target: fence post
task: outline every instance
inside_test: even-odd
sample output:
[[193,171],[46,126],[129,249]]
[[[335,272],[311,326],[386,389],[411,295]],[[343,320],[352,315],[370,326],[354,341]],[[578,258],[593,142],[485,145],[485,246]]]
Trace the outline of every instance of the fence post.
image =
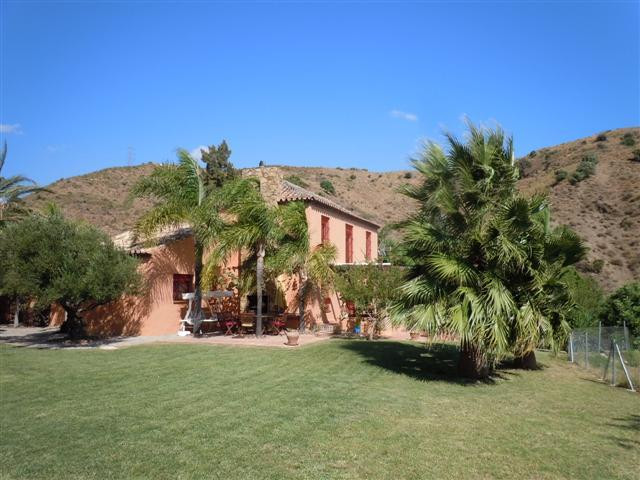
[[615,387],[615,341],[612,337],[611,344],[611,348],[612,356],[611,354],[612,362],[612,370],[611,385]]
[[588,356],[588,333],[585,329],[585,367],[587,368],[589,367]]
[[601,341],[602,325],[600,320],[599,324],[598,333],[598,352],[599,354],[602,350],[601,349]]
[[570,332],[569,343],[569,348],[570,362],[573,363],[574,363],[574,359],[573,340],[573,332],[574,331]]
[[630,375],[626,367],[626,366],[625,362],[618,345],[616,343],[616,348],[618,355],[619,358],[621,362],[621,365],[625,374],[627,381],[629,385],[629,389],[633,392],[635,392],[635,389]]

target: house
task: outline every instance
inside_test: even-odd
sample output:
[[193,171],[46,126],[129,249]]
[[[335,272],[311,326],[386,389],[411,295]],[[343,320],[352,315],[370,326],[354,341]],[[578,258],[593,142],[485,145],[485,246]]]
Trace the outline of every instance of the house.
[[[97,308],[86,318],[88,333],[96,335],[162,335],[176,332],[187,308],[181,294],[193,291],[194,242],[190,227],[185,226],[158,233],[152,248],[135,242],[133,232],[125,232],[114,237],[115,243],[141,259],[140,271],[145,280],[145,291],[134,297],[127,297],[108,305]],[[379,225],[345,208],[332,200],[284,180],[277,167],[258,167],[242,174],[259,177],[262,194],[269,203],[281,203],[296,201],[304,201],[311,246],[331,242],[337,249],[336,264],[357,264],[375,260],[377,256]],[[330,328],[346,328],[347,309],[335,292],[328,292],[321,298],[311,298],[305,313],[307,327],[312,329],[324,325]],[[282,276],[274,284],[266,286],[265,313],[290,312],[290,321],[296,321],[298,309],[298,287],[296,279]],[[245,311],[255,307],[255,295],[240,296],[234,282],[241,264],[241,252],[235,252],[221,267],[229,282],[212,287],[231,289],[235,296],[223,300],[216,308],[234,312]],[[63,313],[58,311],[54,313],[53,324],[61,323]]]

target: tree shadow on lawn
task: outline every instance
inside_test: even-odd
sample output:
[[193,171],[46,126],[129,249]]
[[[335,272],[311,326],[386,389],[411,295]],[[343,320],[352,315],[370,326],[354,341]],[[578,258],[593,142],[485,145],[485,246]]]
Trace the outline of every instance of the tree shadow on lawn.
[[404,375],[419,381],[442,381],[464,385],[495,384],[497,379],[505,379],[518,373],[509,372],[502,369],[494,371],[489,378],[482,380],[472,380],[460,376],[457,369],[459,353],[459,348],[454,344],[437,343],[426,345],[418,345],[409,343],[393,341],[382,341],[350,340],[342,344],[342,348],[355,352],[361,356],[371,365]]
[[[607,425],[618,429],[632,431],[630,432],[640,434],[640,415],[636,414],[631,414],[624,417],[613,418],[613,423],[608,423]],[[635,450],[640,448],[640,440],[625,438],[614,436],[606,436],[605,438],[613,441],[623,448],[631,450]]]

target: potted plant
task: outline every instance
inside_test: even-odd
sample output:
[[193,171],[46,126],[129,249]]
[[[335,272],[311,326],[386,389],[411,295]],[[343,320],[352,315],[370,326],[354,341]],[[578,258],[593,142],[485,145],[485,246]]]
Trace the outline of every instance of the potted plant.
[[285,333],[287,337],[287,341],[286,345],[291,346],[297,346],[298,344],[299,338],[299,334],[298,330],[285,330]]

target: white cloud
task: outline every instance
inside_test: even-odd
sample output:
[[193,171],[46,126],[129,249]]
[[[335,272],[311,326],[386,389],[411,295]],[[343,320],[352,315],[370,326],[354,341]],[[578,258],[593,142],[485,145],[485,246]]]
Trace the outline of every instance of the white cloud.
[[392,117],[414,122],[418,120],[418,116],[415,114],[398,110],[393,110],[389,113]]
[[11,134],[21,134],[23,133],[20,124],[0,124],[0,133]]
[[188,153],[195,159],[199,161],[202,159],[202,155],[201,150],[204,149],[206,150],[208,147],[204,145],[200,145]]

